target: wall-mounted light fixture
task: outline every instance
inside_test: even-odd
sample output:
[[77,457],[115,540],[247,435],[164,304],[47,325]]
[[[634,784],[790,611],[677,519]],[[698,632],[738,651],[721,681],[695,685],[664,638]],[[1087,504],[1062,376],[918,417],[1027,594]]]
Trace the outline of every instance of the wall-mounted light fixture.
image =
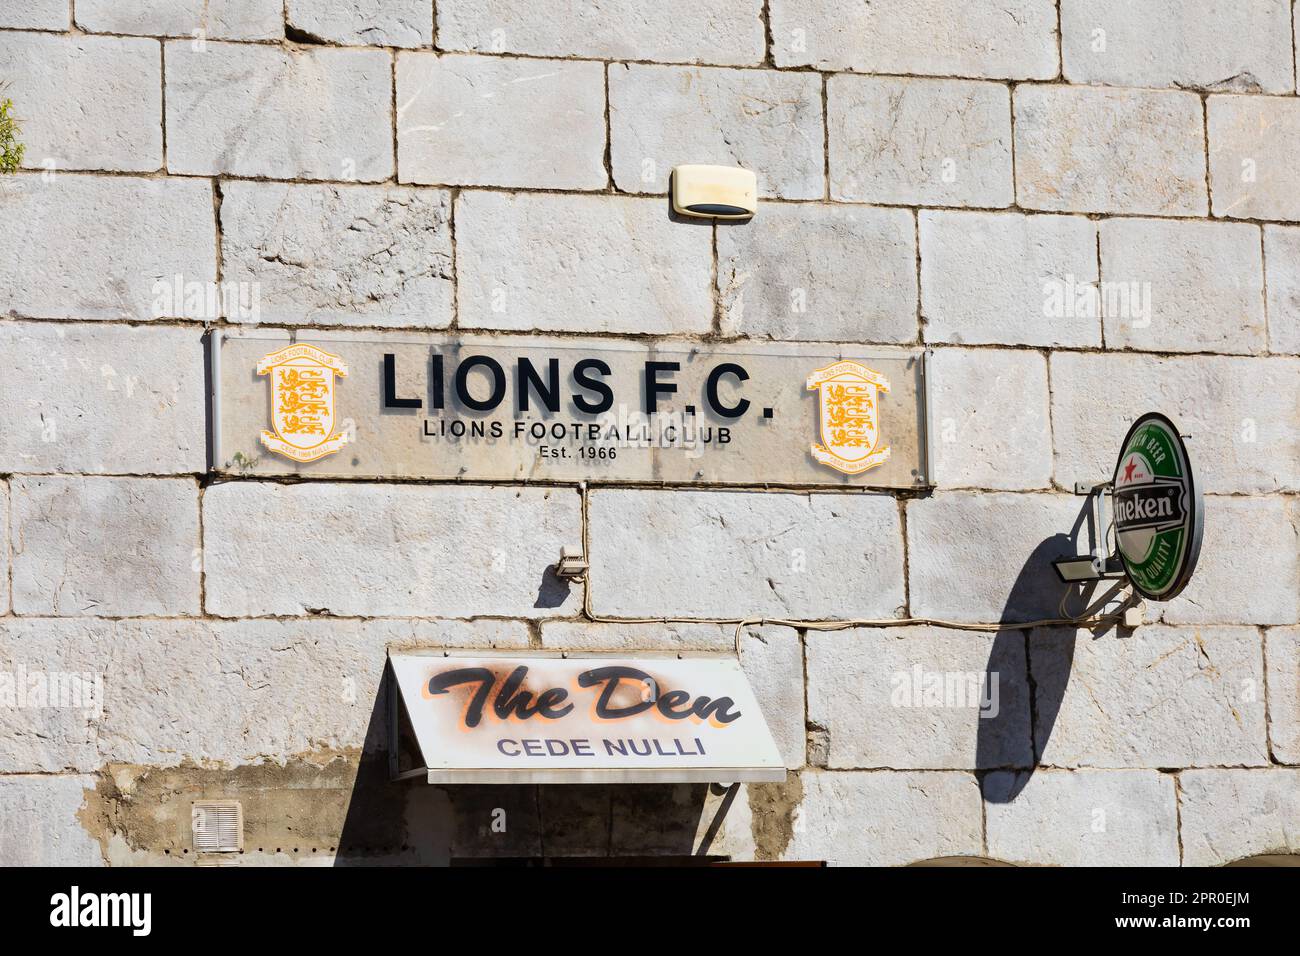
[[673,211],[682,216],[731,220],[746,219],[755,215],[757,203],[756,174],[752,171],[736,167],[708,165],[681,165],[673,168],[671,188]]
[[558,578],[569,580],[579,580],[587,573],[589,566],[581,547],[566,545],[562,546],[560,559],[555,566],[555,573]]

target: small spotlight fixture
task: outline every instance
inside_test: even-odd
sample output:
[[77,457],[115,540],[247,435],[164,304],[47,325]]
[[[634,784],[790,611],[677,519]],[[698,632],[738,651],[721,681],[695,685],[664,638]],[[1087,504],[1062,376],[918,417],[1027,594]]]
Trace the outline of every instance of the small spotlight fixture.
[[557,577],[566,580],[578,580],[584,577],[590,567],[581,547],[567,546],[562,546],[560,559],[555,566],[555,573]]

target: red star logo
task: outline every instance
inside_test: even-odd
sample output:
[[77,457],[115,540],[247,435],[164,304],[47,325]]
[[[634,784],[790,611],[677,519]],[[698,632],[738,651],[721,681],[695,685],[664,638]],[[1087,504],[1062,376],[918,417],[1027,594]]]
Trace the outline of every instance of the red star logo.
[[1136,460],[1131,459],[1124,470],[1123,477],[1125,482],[1131,481],[1133,477],[1133,474],[1137,467]]

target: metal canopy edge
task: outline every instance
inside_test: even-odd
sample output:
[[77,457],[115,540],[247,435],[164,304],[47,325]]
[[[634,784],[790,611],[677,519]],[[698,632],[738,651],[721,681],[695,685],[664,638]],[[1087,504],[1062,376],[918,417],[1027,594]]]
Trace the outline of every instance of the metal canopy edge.
[[738,770],[729,768],[712,768],[664,770],[561,770],[555,771],[483,770],[451,770],[447,771],[427,770],[427,783],[432,784],[598,784],[631,783],[757,783],[785,782],[787,770],[782,767],[776,769],[754,768]]

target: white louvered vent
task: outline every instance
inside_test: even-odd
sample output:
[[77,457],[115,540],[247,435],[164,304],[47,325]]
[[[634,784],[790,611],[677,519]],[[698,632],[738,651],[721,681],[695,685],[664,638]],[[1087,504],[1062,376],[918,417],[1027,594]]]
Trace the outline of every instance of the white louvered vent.
[[240,852],[243,848],[243,829],[242,806],[238,801],[195,801],[192,806],[192,827],[195,852]]

